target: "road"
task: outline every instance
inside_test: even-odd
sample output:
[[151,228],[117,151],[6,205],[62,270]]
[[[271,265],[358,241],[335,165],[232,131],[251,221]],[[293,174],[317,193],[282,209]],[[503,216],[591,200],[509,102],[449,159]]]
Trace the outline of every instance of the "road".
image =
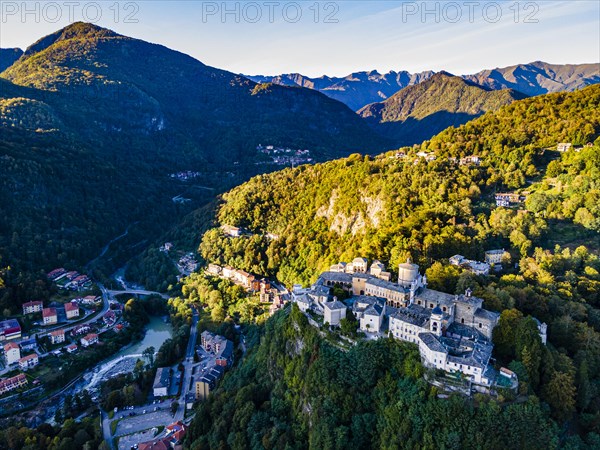
[[184,373],[180,397],[178,401],[179,406],[174,418],[174,421],[183,420],[185,412],[186,402],[186,398],[188,393],[192,375],[192,369],[194,362],[194,355],[196,346],[197,334],[197,326],[199,318],[198,312],[193,306],[192,308],[193,313],[189,339],[183,364],[184,368]]

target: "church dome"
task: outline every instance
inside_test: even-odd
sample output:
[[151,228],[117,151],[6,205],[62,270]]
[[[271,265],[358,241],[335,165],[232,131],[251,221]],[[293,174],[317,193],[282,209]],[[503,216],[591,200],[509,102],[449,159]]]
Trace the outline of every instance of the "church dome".
[[444,314],[438,304],[432,311],[432,314],[440,315]]

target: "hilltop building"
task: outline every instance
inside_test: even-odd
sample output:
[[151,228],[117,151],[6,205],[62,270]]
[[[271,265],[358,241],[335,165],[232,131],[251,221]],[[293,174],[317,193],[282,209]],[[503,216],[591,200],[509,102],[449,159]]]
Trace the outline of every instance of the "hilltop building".
[[419,273],[419,266],[408,261],[399,265],[397,283],[379,276],[386,271],[380,261],[375,261],[369,270],[354,263],[364,260],[356,258],[352,264],[353,272],[347,271],[348,265],[341,264],[330,267],[336,271],[324,272],[310,289],[294,287],[291,297],[302,311],[312,310],[324,316],[324,322],[337,326],[341,318],[345,317],[346,305],[330,297],[330,289],[334,287],[341,288],[351,296],[347,301],[358,320],[360,331],[380,334],[386,331],[395,338],[417,344],[419,348],[423,364],[427,367],[463,374],[474,383],[489,388],[499,375],[490,364],[492,349],[492,332],[498,321],[500,314],[483,309],[483,300],[473,296],[469,288],[464,294],[454,295],[437,291],[427,288],[427,278]]

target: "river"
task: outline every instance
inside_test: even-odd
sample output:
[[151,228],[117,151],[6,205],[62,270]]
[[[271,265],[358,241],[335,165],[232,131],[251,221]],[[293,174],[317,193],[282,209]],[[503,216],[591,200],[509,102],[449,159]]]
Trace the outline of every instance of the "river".
[[147,348],[151,346],[157,351],[166,340],[172,337],[172,328],[170,324],[165,322],[162,317],[151,317],[149,323],[146,327],[146,332],[144,338],[140,341],[129,346],[116,353],[113,357],[106,361],[96,368],[91,376],[87,376],[84,388],[91,389],[97,386],[99,382],[106,379],[122,373],[132,372],[135,366],[137,360],[142,358],[142,352]]

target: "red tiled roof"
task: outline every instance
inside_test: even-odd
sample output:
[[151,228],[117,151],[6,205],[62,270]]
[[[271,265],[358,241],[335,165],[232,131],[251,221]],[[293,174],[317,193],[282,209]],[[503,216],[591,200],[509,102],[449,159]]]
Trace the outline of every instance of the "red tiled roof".
[[58,315],[55,308],[44,308],[43,311],[43,317],[50,317]]

